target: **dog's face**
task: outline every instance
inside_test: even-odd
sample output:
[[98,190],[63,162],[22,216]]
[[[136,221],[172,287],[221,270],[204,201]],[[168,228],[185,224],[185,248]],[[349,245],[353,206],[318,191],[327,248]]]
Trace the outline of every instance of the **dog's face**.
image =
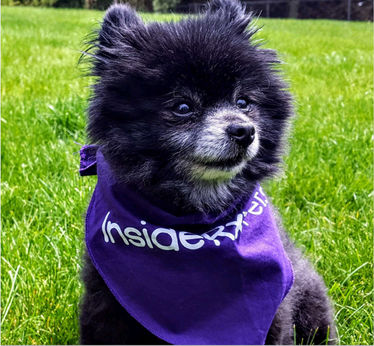
[[167,181],[169,187],[183,182],[184,188],[235,186],[235,181],[253,181],[263,178],[274,171],[279,160],[281,144],[287,119],[291,113],[290,97],[273,68],[277,60],[274,51],[261,49],[250,42],[255,30],[247,29],[250,17],[236,0],[213,0],[204,14],[175,23],[156,23],[144,24],[134,11],[123,5],[111,6],[105,17],[95,45],[93,74],[98,77],[90,107],[89,134],[91,139],[102,146],[104,154],[120,178],[138,185],[150,183],[162,185]]

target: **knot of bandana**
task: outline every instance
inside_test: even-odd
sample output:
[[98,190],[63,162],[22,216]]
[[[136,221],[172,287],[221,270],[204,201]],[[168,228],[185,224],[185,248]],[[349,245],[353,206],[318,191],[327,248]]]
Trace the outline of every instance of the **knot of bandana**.
[[[292,266],[283,248],[269,202],[258,184],[241,211],[231,208],[217,216],[199,214],[180,216],[172,215],[151,204],[129,188],[118,184],[98,147],[86,146],[81,149],[81,175],[97,174],[99,178],[86,215],[86,245],[94,265],[119,303],[140,323],[158,337],[172,344],[264,344],[270,326],[278,307],[292,286],[293,278]],[[196,232],[196,226],[201,227],[201,232]]]
[[81,160],[80,161],[80,167],[79,172],[81,176],[95,175],[97,174],[96,163],[96,154],[99,147],[94,145],[86,145],[81,148],[80,153]]

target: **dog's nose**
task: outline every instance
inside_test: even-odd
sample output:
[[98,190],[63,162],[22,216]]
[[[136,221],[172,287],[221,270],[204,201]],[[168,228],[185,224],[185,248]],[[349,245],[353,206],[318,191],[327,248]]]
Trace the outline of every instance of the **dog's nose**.
[[240,145],[244,147],[246,147],[250,145],[253,141],[255,137],[255,129],[253,125],[247,125],[231,124],[233,125],[228,126],[226,130],[227,133],[231,139],[235,141]]

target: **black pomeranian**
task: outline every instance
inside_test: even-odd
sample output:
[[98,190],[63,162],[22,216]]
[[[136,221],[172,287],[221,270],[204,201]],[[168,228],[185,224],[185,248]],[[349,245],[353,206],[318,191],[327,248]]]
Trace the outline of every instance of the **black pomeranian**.
[[[182,218],[186,215],[200,215],[205,220],[235,220],[245,201],[255,196],[258,202],[247,213],[257,217],[255,206],[265,209],[268,202],[258,196],[258,183],[276,172],[280,162],[289,120],[293,113],[291,97],[275,66],[279,63],[275,51],[262,48],[251,39],[257,30],[250,24],[251,16],[237,0],[211,0],[204,13],[174,22],[145,24],[128,5],[114,5],[108,9],[97,37],[91,42],[92,74],[96,77],[88,117],[88,135],[113,175],[110,179],[97,168],[105,181],[116,180],[111,186],[111,194],[127,203],[127,196],[141,196],[150,205],[162,208],[164,215]],[[235,235],[218,229],[225,241],[219,241],[204,230],[177,233],[178,240],[191,255],[182,252],[181,245],[166,246],[159,233],[170,236],[173,244],[175,232],[167,221],[149,237],[146,229],[141,232],[132,226],[122,230],[118,224],[108,220],[116,214],[112,209],[106,214],[98,216],[104,222],[96,227],[104,233],[103,244],[116,245],[123,241],[123,252],[129,254],[122,265],[115,268],[120,251],[114,250],[98,265],[100,250],[88,249],[83,272],[85,292],[81,305],[80,323],[82,344],[135,344],[204,343],[230,344],[259,342],[269,344],[336,343],[332,309],[323,281],[304,257],[288,238],[276,216],[277,232],[281,250],[287,254],[280,260],[274,252],[264,252],[273,241],[262,247],[247,247],[249,252],[261,249],[259,257],[242,272],[241,282],[256,293],[238,293],[234,262],[240,267],[248,254],[235,244],[245,238],[246,219],[240,218],[240,229],[236,228]],[[208,289],[212,293],[209,272],[200,277],[198,284],[182,281],[163,286],[163,275],[181,278],[191,269],[200,270],[191,256],[197,256],[204,271],[211,261],[231,269],[224,278],[215,273],[217,293],[226,285],[226,295],[213,301],[202,300],[202,305],[192,306],[187,298],[182,305],[174,305],[175,289],[181,288],[183,295],[190,296],[192,287],[197,290],[192,299],[202,298]],[[138,307],[142,300],[161,288],[165,290],[163,297],[170,295],[170,303],[157,312],[152,305]],[[133,260],[135,265],[158,268],[148,275],[160,275],[160,284],[151,286],[147,277],[138,277],[125,265]],[[284,288],[285,257],[292,263],[293,273],[288,280],[290,290]],[[187,257],[191,264],[178,267],[174,256],[177,252]],[[242,309],[246,298],[250,309],[256,305],[256,315],[246,316]],[[185,313],[186,325],[167,325],[172,319],[175,310],[175,322]],[[151,261],[139,260],[138,253],[147,249],[151,251]],[[232,339],[214,339],[226,328],[231,333]],[[233,322],[217,328],[216,321],[225,321],[227,310]],[[257,282],[256,276],[262,276],[259,286],[245,282],[244,273],[248,272],[252,283]],[[271,295],[268,284],[277,292],[283,287],[280,300]],[[122,300],[110,280],[128,295]],[[141,208],[134,206],[134,214],[145,220]],[[197,248],[207,252],[206,261],[200,260]],[[163,249],[172,263],[158,259]],[[104,267],[118,272],[108,279]],[[131,187],[131,194],[123,193],[119,186]],[[225,243],[230,254],[216,250]],[[128,210],[138,198],[129,197]],[[98,197],[94,203],[102,203],[105,193]],[[219,305],[232,300],[237,306]],[[91,212],[85,220],[89,223],[95,212]],[[263,339],[250,336],[265,333]],[[244,329],[240,321],[250,321]],[[236,260],[231,262],[234,247]],[[207,225],[216,227],[218,223],[212,222]],[[191,282],[197,276],[191,272]],[[259,275],[256,266],[263,268]]]

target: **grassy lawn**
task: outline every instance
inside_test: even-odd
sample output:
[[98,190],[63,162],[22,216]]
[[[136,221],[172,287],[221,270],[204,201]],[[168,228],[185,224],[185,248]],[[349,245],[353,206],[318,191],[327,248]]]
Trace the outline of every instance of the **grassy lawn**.
[[[2,183],[1,292],[2,344],[78,344],[78,303],[82,288],[79,280],[80,262],[83,245],[83,215],[95,183],[95,177],[81,179],[78,175],[78,143],[85,143],[85,109],[87,105],[89,78],[83,76],[77,65],[84,36],[92,30],[102,16],[101,12],[78,10],[63,10],[2,7],[2,134],[1,153]],[[372,175],[373,167],[372,144],[373,95],[372,24],[331,21],[259,20],[265,26],[258,36],[266,40],[266,46],[278,49],[286,64],[282,65],[296,98],[297,116],[292,131],[290,151],[286,159],[285,173],[276,180],[264,186],[283,216],[285,225],[296,242],[303,248],[325,280],[334,303],[341,344],[372,344],[373,312],[372,250],[373,245],[372,200],[373,196]],[[144,15],[145,19],[164,20],[173,16]]]

